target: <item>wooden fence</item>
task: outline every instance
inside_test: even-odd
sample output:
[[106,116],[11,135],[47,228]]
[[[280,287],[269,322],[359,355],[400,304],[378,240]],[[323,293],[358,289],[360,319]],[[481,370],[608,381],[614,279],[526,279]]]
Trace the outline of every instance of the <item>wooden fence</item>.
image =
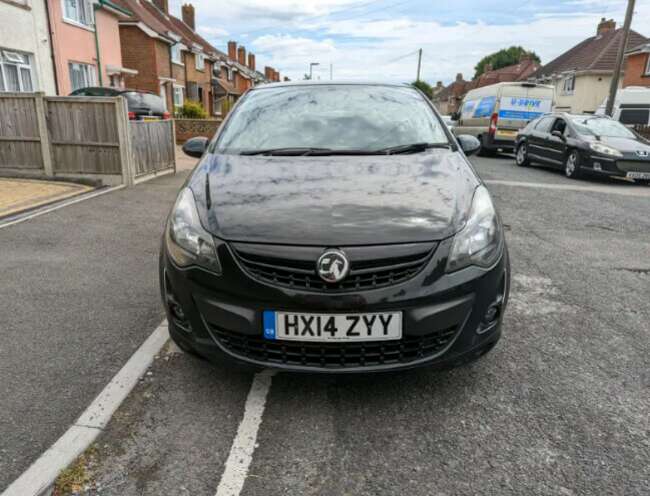
[[39,93],[0,93],[0,174],[33,177],[56,177],[91,180],[105,185],[122,184],[130,185],[154,175],[175,170],[174,121],[132,122],[128,120],[126,102],[123,98],[91,97],[45,97]]

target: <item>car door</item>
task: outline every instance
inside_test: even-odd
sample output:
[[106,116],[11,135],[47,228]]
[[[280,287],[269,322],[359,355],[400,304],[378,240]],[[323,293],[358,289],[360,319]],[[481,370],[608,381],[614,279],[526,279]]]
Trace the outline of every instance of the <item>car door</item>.
[[550,133],[547,138],[545,145],[549,162],[560,167],[563,166],[565,158],[567,145],[567,136],[568,128],[566,120],[558,116],[551,127]]
[[545,163],[549,163],[549,148],[548,143],[550,136],[550,131],[556,119],[554,116],[547,116],[540,119],[536,126],[532,129],[528,140],[529,144],[528,148],[528,152],[531,157]]

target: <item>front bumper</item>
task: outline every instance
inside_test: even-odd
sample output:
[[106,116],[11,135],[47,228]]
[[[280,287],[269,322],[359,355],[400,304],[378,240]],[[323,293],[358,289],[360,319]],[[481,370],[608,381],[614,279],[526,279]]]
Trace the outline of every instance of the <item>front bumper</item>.
[[[180,269],[168,257],[164,243],[160,259],[161,289],[172,337],[183,348],[215,360],[230,360],[255,366],[305,372],[348,373],[387,371],[422,366],[452,366],[475,359],[493,347],[499,339],[502,318],[507,302],[509,286],[509,264],[505,244],[499,261],[490,269],[470,267],[452,274],[443,274],[451,239],[440,243],[426,267],[412,279],[390,287],[359,292],[329,294],[301,291],[277,287],[255,280],[242,270],[227,245],[221,245],[218,251],[224,274],[217,276],[198,268]],[[321,313],[403,311],[403,336],[401,340],[381,343],[311,343],[268,341],[263,338],[263,310],[278,310]],[[488,322],[484,320],[490,306],[497,306],[496,316]]]
[[624,177],[628,177],[628,173],[640,173],[650,175],[650,159],[641,159],[631,154],[622,158],[615,158],[594,154],[589,154],[583,167],[588,170],[610,176]]

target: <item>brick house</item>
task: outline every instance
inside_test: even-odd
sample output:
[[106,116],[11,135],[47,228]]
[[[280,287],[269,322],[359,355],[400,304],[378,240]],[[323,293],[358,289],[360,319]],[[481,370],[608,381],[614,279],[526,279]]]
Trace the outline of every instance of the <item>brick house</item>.
[[[594,113],[607,96],[613,75],[618,50],[623,42],[623,29],[616,29],[616,22],[612,19],[602,18],[597,27],[596,34],[573,47],[535,72],[533,77],[537,82],[554,85],[556,89],[556,110],[577,113]],[[637,47],[648,42],[646,38],[637,32],[630,30],[626,48]]]
[[650,42],[633,47],[625,53],[625,67],[624,71],[623,87],[634,86],[650,87]]
[[463,75],[459,72],[454,80],[451,84],[441,89],[437,84],[436,90],[432,98],[433,103],[441,114],[446,115],[450,115],[458,111],[463,98],[468,89],[469,82],[463,79]]
[[233,41],[234,50],[227,55],[219,51],[196,32],[195,7],[191,4],[182,4],[182,20],[169,13],[168,0],[114,0],[133,12],[133,16],[120,22],[120,32],[125,40],[122,46],[123,58],[138,70],[138,74],[128,79],[128,87],[156,92],[165,98],[169,109],[180,108],[187,99],[199,102],[208,114],[216,116],[225,115],[240,95],[249,88],[266,80],[255,68],[255,56],[250,53],[247,60],[245,47],[238,47]]

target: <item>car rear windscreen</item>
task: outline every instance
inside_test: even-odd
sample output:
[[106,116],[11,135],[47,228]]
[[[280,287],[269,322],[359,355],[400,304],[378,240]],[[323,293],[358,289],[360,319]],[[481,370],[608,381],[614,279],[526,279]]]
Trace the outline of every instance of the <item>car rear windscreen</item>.
[[130,111],[145,110],[150,110],[155,113],[161,113],[165,112],[165,108],[164,103],[161,97],[148,93],[128,92],[123,94],[127,101],[128,105]]
[[647,125],[650,121],[650,109],[640,109],[621,109],[620,114],[619,121],[624,124],[633,125]]

